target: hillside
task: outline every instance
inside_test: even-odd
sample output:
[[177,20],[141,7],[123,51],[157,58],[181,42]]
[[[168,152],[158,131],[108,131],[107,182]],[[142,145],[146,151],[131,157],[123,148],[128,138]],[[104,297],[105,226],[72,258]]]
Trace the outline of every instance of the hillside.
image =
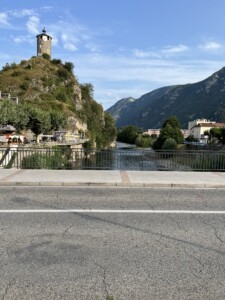
[[29,102],[33,103],[34,105],[43,109],[59,109],[69,114],[72,110],[74,112],[75,97],[79,96],[75,88],[79,88],[79,84],[71,72],[66,69],[60,60],[56,60],[50,61],[46,59],[33,57],[35,58],[25,61],[25,60],[18,64],[6,65],[0,73],[0,91],[9,92],[14,96],[18,96],[20,103]]
[[[172,115],[177,116],[183,128],[187,128],[188,122],[195,119],[203,118],[221,122],[225,122],[225,68],[221,69],[208,78],[200,82],[192,84],[180,85],[164,87],[158,89],[144,95],[132,102],[128,103],[124,106],[122,105],[121,100],[107,110],[115,119],[118,127],[129,125],[135,125],[145,129],[152,128],[160,128],[165,120]],[[121,109],[114,112],[119,102]]]
[[89,137],[93,144],[97,141],[97,146],[104,147],[108,145],[114,138],[114,136],[106,137],[107,125],[112,129],[113,125],[108,116],[104,113],[102,106],[93,99],[93,86],[90,84],[80,84],[73,73],[73,64],[69,62],[63,63],[58,59],[51,60],[40,57],[34,57],[28,60],[24,60],[19,64],[12,63],[11,65],[6,64],[0,72],[0,90],[4,93],[9,93],[13,96],[19,98],[19,105],[28,104],[45,111],[57,111],[64,115],[67,119],[67,129],[74,131],[85,131],[87,127],[86,137]]

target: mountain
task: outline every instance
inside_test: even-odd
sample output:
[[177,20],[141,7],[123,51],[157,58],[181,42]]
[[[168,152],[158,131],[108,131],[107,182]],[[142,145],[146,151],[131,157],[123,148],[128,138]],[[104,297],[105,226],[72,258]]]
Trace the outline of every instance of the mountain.
[[121,111],[125,110],[129,104],[137,100],[131,97],[127,97],[129,98],[124,98],[120,100],[114,105],[109,109],[106,111],[108,112],[112,115],[115,120],[119,118],[120,116]]
[[126,98],[119,101],[107,110],[115,119],[117,127],[120,127],[128,125],[135,125],[145,129],[156,128],[160,128],[165,119],[173,115],[179,119],[182,128],[187,128],[188,122],[200,118],[209,119],[214,121],[223,122],[225,121],[225,68],[223,68],[204,80],[193,84],[178,85],[159,88],[136,99],[130,102]]
[[[61,113],[67,120],[67,129],[80,134],[85,131],[86,135],[95,146],[96,142],[98,147],[105,147],[114,140],[113,122],[111,122],[110,117],[104,113],[102,106],[93,99],[93,86],[90,84],[80,84],[73,72],[73,64],[69,62],[62,63],[61,59],[51,59],[42,57],[34,57],[28,60],[23,60],[18,64],[13,63],[5,65],[0,72],[0,90],[2,93],[10,93],[11,97],[18,97],[19,101],[19,105],[28,104],[35,108],[48,112],[55,111]],[[112,133],[110,137],[109,131]]]

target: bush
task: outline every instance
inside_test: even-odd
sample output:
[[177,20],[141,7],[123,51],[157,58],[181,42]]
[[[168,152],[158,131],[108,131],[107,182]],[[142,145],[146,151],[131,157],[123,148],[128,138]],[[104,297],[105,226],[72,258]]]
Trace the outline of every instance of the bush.
[[32,70],[32,65],[29,64],[25,66],[24,69],[30,70],[31,68]]
[[57,76],[61,79],[67,80],[69,78],[69,74],[67,70],[65,69],[60,69],[58,70],[57,71]]
[[64,67],[64,68],[70,72],[71,74],[74,68],[74,64],[71,62],[65,62]]
[[65,102],[67,101],[67,97],[65,93],[64,92],[60,92],[56,95],[56,99],[60,101]]
[[62,64],[62,63],[61,59],[53,59],[50,61],[54,64]]
[[175,140],[171,138],[167,138],[169,139],[166,139],[161,149],[164,150],[176,150],[177,148],[177,144]]
[[20,71],[14,71],[11,75],[12,77],[16,77],[22,74],[21,73]]
[[56,151],[49,155],[39,153],[35,153],[29,156],[24,157],[21,164],[21,168],[24,169],[65,169],[68,163],[67,157],[63,157],[62,153],[60,151]]
[[29,84],[26,82],[25,82],[21,84],[20,87],[23,91],[25,91],[29,88]]
[[43,53],[42,55],[42,59],[43,58],[47,60],[51,60],[49,59],[51,58],[49,54],[45,53]]
[[150,136],[142,135],[138,135],[138,137],[137,137],[135,142],[137,146],[137,147],[146,148],[151,147],[152,143],[152,140]]

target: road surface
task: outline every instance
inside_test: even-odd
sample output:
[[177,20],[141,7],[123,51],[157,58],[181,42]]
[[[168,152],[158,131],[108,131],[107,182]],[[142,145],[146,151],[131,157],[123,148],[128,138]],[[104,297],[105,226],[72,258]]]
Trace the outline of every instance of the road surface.
[[0,299],[49,299],[101,299],[140,299],[174,299],[214,299],[224,299],[225,291],[225,190],[203,189],[192,190],[188,189],[108,188],[67,187],[63,188],[53,187],[0,187]]

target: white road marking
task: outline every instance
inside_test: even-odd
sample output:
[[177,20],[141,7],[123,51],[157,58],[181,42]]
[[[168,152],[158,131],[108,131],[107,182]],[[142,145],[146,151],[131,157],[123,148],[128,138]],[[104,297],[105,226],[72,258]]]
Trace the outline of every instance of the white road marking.
[[68,213],[98,213],[102,214],[106,213],[111,214],[161,214],[225,214],[225,211],[217,211],[211,210],[213,211],[199,210],[129,210],[123,209],[125,210],[107,209],[7,209],[3,210],[0,210],[0,214],[15,213]]

